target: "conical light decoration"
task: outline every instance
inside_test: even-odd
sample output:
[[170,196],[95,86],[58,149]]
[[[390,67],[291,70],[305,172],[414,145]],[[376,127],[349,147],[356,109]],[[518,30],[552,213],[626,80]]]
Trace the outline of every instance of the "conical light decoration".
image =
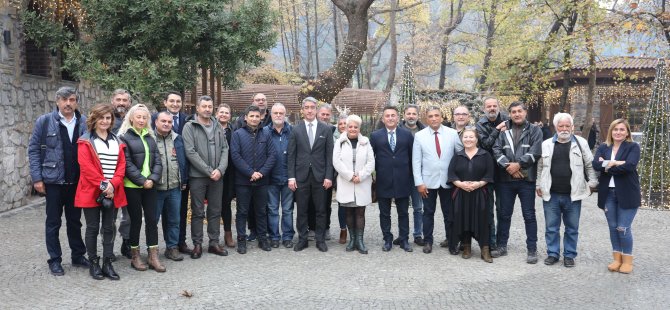
[[411,60],[408,54],[404,58],[402,78],[402,82],[400,90],[399,106],[398,107],[401,112],[401,114],[405,107],[406,106],[411,104],[416,105],[416,91]]

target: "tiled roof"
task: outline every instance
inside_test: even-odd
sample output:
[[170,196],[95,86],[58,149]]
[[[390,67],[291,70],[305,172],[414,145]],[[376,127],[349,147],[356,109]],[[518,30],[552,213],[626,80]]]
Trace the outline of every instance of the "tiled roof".
[[[656,65],[658,64],[659,58],[645,57],[621,56],[611,57],[599,59],[596,63],[597,69],[655,69]],[[588,62],[573,66],[573,69],[578,70],[585,70],[589,68]]]

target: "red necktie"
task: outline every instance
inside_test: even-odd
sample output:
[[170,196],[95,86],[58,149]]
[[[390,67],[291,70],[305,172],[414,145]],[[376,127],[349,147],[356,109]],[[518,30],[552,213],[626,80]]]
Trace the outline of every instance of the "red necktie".
[[435,133],[435,140],[436,150],[439,158],[440,156],[441,158],[441,150],[438,136],[438,132],[436,130]]

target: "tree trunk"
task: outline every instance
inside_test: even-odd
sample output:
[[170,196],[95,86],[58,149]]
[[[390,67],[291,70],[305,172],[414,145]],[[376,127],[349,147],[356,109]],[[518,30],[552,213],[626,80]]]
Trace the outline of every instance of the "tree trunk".
[[480,76],[477,83],[480,91],[484,90],[487,79],[488,72],[491,62],[492,53],[493,47],[493,41],[495,36],[496,24],[496,18],[498,7],[498,0],[493,0],[490,7],[489,18],[487,25],[486,43],[485,50],[486,50],[483,62]]
[[[572,66],[571,63],[571,56],[570,45],[567,45],[564,49],[564,66],[566,69],[563,75],[563,86],[561,98],[561,112],[567,111],[569,90],[570,85],[571,73]],[[575,26],[577,21],[578,13],[574,7],[573,11],[570,16],[569,23],[566,28],[566,35],[569,37],[573,36]]]
[[398,8],[398,0],[392,0],[390,16],[390,32],[389,34],[391,42],[391,54],[389,60],[388,76],[384,90],[385,93],[390,93],[393,88],[396,73],[397,59],[397,49],[396,20],[396,12]]
[[307,52],[306,71],[306,76],[309,78],[313,77],[311,69],[312,59],[312,46],[311,39],[310,20],[309,5],[306,1],[305,4],[305,15],[306,37],[306,48]]
[[295,73],[300,73],[300,55],[298,35],[298,26],[297,21],[298,17],[296,7],[295,0],[291,0],[292,4],[293,18],[293,29],[292,33],[293,39],[293,68]]
[[[446,62],[448,51],[449,36],[458,26],[462,21],[464,17],[464,14],[462,10],[463,0],[458,0],[458,4],[456,6],[453,0],[451,0],[450,5],[450,11],[449,20],[445,26],[443,33],[443,40],[441,48],[441,58],[440,73],[438,89],[444,89],[446,80]],[[488,35],[488,29],[487,32]]]
[[284,24],[284,19],[282,11],[283,3],[282,5],[282,0],[279,0],[279,11],[280,35],[281,39],[282,49],[284,64],[284,71],[288,71],[288,61],[286,48],[287,40],[285,40],[285,36],[286,32]]
[[337,8],[334,3],[333,6],[333,10],[332,8],[333,16],[333,21],[334,37],[335,57],[339,57],[339,51],[338,22],[337,18],[338,12],[337,13]]
[[[589,6],[586,6],[583,14],[584,24],[584,28],[586,29],[585,36],[586,47],[589,57],[589,82],[587,90],[587,106],[585,118],[582,131],[582,137],[588,139],[593,123],[593,110],[595,106],[596,74],[596,53],[591,31],[591,25],[589,17]],[[595,140],[599,140],[598,136]]]
[[441,56],[440,73],[438,89],[443,90],[445,86],[446,76],[446,69],[447,51],[447,47],[442,45],[441,50]]
[[347,40],[341,53],[330,68],[318,74],[316,80],[311,80],[303,84],[298,95],[301,102],[305,97],[312,96],[322,101],[329,102],[348,84],[356,70],[367,47],[368,23],[368,9],[374,0],[360,0],[356,1],[336,0],[332,0],[334,4],[344,12],[348,20],[349,30],[347,36]]
[[314,48],[315,58],[314,58],[316,69],[316,71],[317,75],[320,70],[319,56],[318,37],[318,21],[319,23],[317,5],[317,0],[314,0],[314,36],[313,34],[314,42]]

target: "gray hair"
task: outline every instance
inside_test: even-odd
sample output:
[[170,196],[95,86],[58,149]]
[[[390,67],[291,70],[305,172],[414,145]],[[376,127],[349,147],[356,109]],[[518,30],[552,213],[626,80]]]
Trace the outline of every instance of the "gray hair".
[[286,110],[286,109],[285,105],[279,102],[276,102],[276,104],[275,102],[271,108],[271,110],[275,108],[275,107],[279,107],[284,108],[285,112]]
[[76,95],[76,99],[78,103],[79,101],[79,94],[75,88],[68,86],[64,86],[59,88],[56,92],[56,100],[58,100],[62,98],[64,99],[68,98],[73,95]]
[[572,116],[570,114],[566,113],[556,113],[553,119],[553,124],[556,129],[558,127],[558,123],[562,120],[567,119],[570,121],[571,126],[574,125],[574,120]]
[[120,88],[115,90],[112,93],[112,97],[113,97],[120,94],[127,94],[129,99],[129,102],[132,103],[132,97],[129,91],[125,89]]
[[482,99],[482,105],[485,105],[485,102],[489,100],[495,100],[499,107],[500,105],[500,103],[497,97],[493,96],[487,96]]
[[326,103],[325,103],[321,105],[320,105],[317,110],[320,110],[325,108],[326,109],[332,111],[332,106],[330,104]]
[[211,96],[205,95],[203,95],[199,97],[197,105],[199,106],[200,105],[202,101],[213,101],[213,98]]
[[362,119],[357,115],[354,114],[347,116],[346,123],[348,124],[351,122],[355,122],[360,127],[362,123]]
[[307,97],[302,100],[301,108],[302,107],[304,107],[304,104],[307,102],[311,102],[317,104],[318,102],[318,100],[313,97],[309,96],[311,97]]

